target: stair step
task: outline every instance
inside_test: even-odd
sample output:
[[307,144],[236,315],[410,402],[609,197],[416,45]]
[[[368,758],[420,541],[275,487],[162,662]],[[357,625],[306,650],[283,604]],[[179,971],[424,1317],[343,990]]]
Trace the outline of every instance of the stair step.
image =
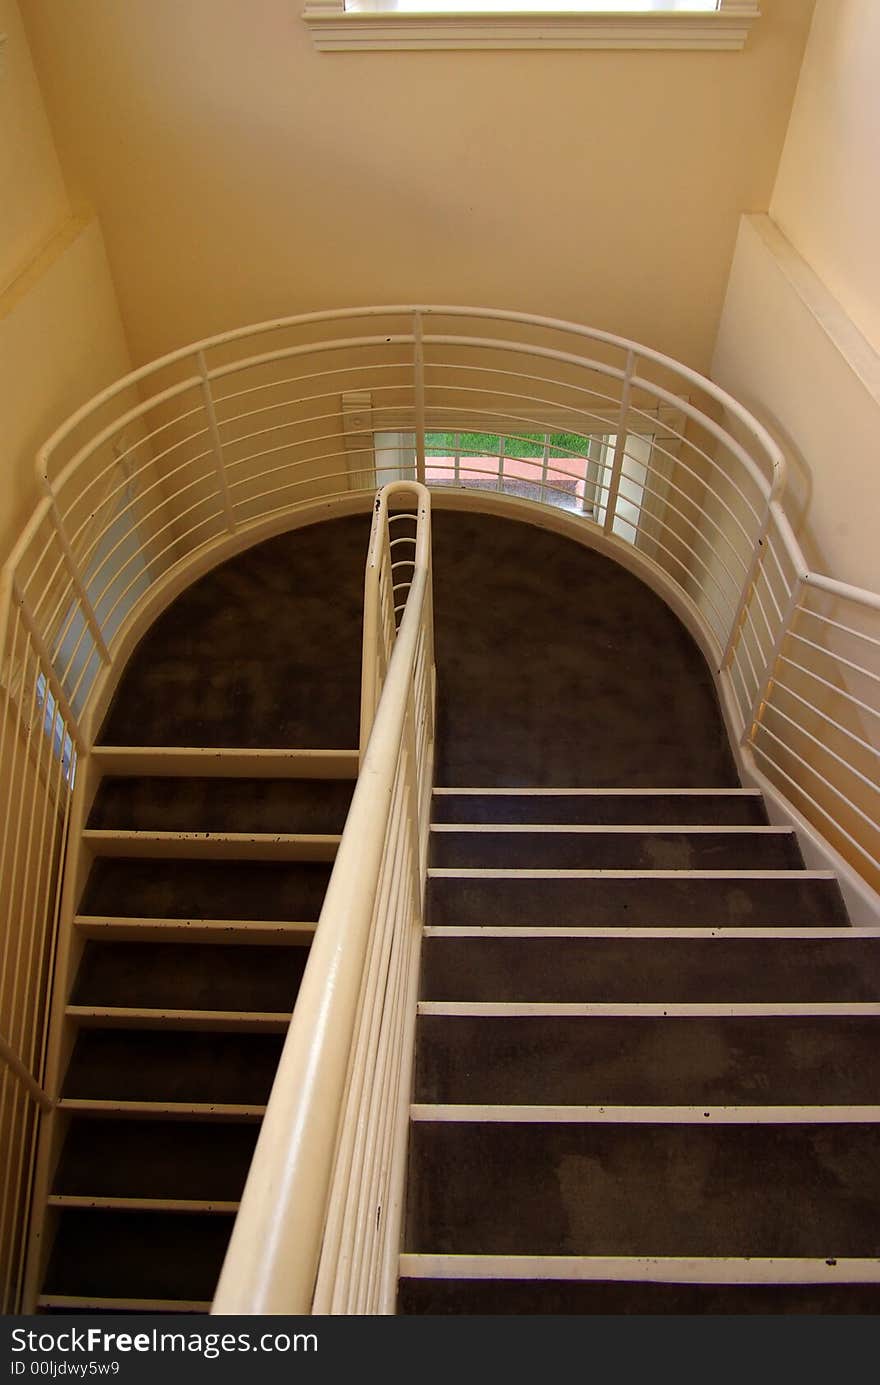
[[260,1121],[266,1112],[265,1103],[196,1102],[190,1101],[108,1099],[67,1097],[58,1101],[58,1109],[64,1114],[94,1119],[118,1118],[217,1121],[238,1121],[247,1122]]
[[663,938],[503,937],[447,937],[431,934],[423,940],[421,994],[423,1000],[480,1001],[637,1002],[661,999],[672,1002],[803,1001],[880,1001],[880,939],[850,938],[843,928],[838,939],[807,939],[729,937],[692,939],[681,934]]
[[85,947],[70,1001],[76,1007],[103,1006],[249,1012],[292,1012],[308,955],[307,948],[243,945],[234,948],[186,943],[88,942]]
[[263,834],[240,832],[191,832],[113,830],[87,830],[82,833],[82,840],[98,857],[144,858],[154,860],[219,861],[286,861],[325,862],[334,860],[340,839],[337,835],[283,834]]
[[125,1298],[87,1295],[41,1294],[37,1301],[38,1311],[50,1312],[56,1315],[86,1313],[119,1314],[208,1314],[211,1306],[211,1300],[196,1300]]
[[793,869],[803,865],[796,838],[791,830],[772,828],[729,828],[723,831],[692,828],[659,832],[641,827],[595,829],[587,826],[574,829],[559,826],[499,828],[448,824],[433,827],[431,837],[432,868],[469,868],[566,869],[588,868],[650,870],[747,869]]
[[715,1105],[707,1101],[696,1105],[668,1104],[602,1105],[540,1104],[413,1103],[410,1107],[410,1121],[425,1123],[450,1123],[572,1125],[741,1125],[880,1125],[880,1105],[775,1104],[749,1105]]
[[77,1117],[71,1120],[51,1189],[55,1197],[81,1197],[175,1199],[226,1202],[239,1199],[252,1158],[258,1131],[256,1124],[190,1121],[136,1120]]
[[525,792],[514,789],[497,791],[435,789],[432,806],[433,823],[507,823],[528,824],[549,823],[681,825],[764,825],[767,820],[761,796],[757,791],[747,790],[672,791],[552,790]]
[[432,926],[553,926],[558,925],[686,927],[690,925],[723,926],[847,925],[847,918],[838,883],[830,874],[802,871],[764,875],[732,872],[703,877],[681,873],[623,873],[581,872],[575,875],[495,874],[437,873],[429,871],[428,920]]
[[162,1198],[137,1198],[121,1196],[89,1196],[52,1194],[47,1200],[48,1206],[60,1209],[69,1208],[89,1210],[156,1211],[164,1212],[212,1214],[236,1214],[241,1203],[237,1200],[211,1202],[198,1199]]
[[880,1009],[874,1017],[613,1017],[522,1016],[481,1018],[421,1015],[419,1019],[414,1101],[422,1103],[479,1103],[522,1105],[678,1105],[717,1104],[856,1105],[880,1103],[880,1067],[875,1060],[880,1034]]
[[128,745],[107,743],[93,746],[91,759],[105,777],[133,777],[219,778],[320,779],[356,779],[359,768],[359,753],[357,749],[287,748],[252,748],[209,746]]
[[353,780],[340,779],[193,778],[139,777],[106,777],[101,783],[87,823],[90,829],[106,830],[111,829],[272,833],[341,834],[354,788]]
[[255,1106],[266,1103],[276,1071],[283,1041],[282,1034],[228,1032],[208,1033],[165,1028],[148,1030],[80,1028],[64,1083],[63,1097],[74,1099],[144,1101]]
[[205,1302],[213,1297],[235,1216],[159,1212],[65,1209],[60,1212],[58,1229],[44,1281],[43,1296],[69,1295],[81,1299],[95,1294],[105,1300],[174,1300]]
[[[744,1314],[874,1314],[880,1312],[880,1283],[690,1283],[562,1277],[564,1270],[556,1261],[550,1264],[560,1278],[503,1278],[490,1278],[455,1277],[457,1257],[447,1257],[443,1268],[450,1277],[430,1277],[417,1273],[420,1257],[403,1256],[407,1273],[400,1280],[397,1307],[398,1315],[560,1315],[677,1314],[681,1315]],[[439,1269],[440,1257],[424,1257],[429,1267]],[[718,1262],[706,1261],[702,1269],[710,1276]],[[775,1272],[784,1273],[784,1261]]]
[[74,924],[80,933],[99,942],[109,939],[118,942],[171,942],[176,945],[200,942],[226,946],[262,943],[283,945],[287,948],[309,946],[314,936],[316,924],[280,921],[227,919],[149,918],[79,914],[74,917]]
[[258,918],[268,921],[317,921],[331,871],[330,864],[250,861],[156,861],[116,857],[96,859],[92,867],[78,912],[89,915],[124,916],[217,920]]
[[880,1257],[880,1125],[664,1125],[415,1123],[411,1129],[406,1251],[432,1254],[527,1255]]
[[131,1029],[173,1028],[178,1031],[199,1030],[213,1033],[226,1032],[265,1032],[286,1033],[292,1017],[292,1011],[280,1012],[263,1012],[224,1010],[157,1008],[113,1006],[85,1006],[67,1005],[65,1012],[68,1019],[81,1027]]

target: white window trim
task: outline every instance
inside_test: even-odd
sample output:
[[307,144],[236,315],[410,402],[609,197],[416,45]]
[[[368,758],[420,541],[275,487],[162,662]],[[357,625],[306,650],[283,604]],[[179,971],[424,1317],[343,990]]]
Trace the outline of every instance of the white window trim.
[[315,47],[321,52],[351,52],[405,50],[629,49],[742,50],[752,25],[760,15],[759,0],[721,0],[721,7],[715,12],[585,13],[457,13],[443,14],[398,13],[383,7],[383,0],[365,0],[376,8],[355,12],[345,10],[345,0],[308,0],[302,17],[310,29]]

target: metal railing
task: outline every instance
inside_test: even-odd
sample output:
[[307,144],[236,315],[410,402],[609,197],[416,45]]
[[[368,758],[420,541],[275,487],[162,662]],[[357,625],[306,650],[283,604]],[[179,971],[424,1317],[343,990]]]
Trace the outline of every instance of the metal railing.
[[[0,955],[0,1138],[12,1153],[0,1177],[0,1240],[7,1306],[15,1306],[39,1104],[57,1098],[45,1079],[47,1004],[60,920],[60,889],[73,786],[113,685],[146,620],[193,578],[224,557],[294,523],[367,508],[378,481],[427,483],[446,499],[485,506],[536,503],[526,514],[550,523],[552,514],[653,582],[687,618],[714,662],[732,726],[757,774],[873,888],[880,882],[878,799],[880,597],[811,572],[784,510],[785,462],[774,440],[737,401],[692,370],[638,343],[554,319],[487,309],[403,305],[312,313],[224,333],[171,353],[105,390],[73,415],[40,450],[36,465],[44,496],[5,567],[0,592],[0,794],[0,885],[5,912]],[[375,682],[364,701],[382,716],[381,646]],[[388,595],[376,596],[379,638],[389,638]],[[405,636],[401,625],[385,684]],[[344,1262],[351,1232],[341,1230]]]
[[[434,682],[429,493],[422,485],[395,483],[379,491],[370,542],[365,591],[361,769],[214,1302],[214,1313],[370,1313],[394,1311],[400,1235],[433,760]],[[416,513],[388,513],[388,501],[407,497],[416,504]]]

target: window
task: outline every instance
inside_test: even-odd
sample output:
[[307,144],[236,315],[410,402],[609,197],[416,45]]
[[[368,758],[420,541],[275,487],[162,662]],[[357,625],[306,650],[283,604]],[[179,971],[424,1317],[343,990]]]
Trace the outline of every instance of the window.
[[[526,433],[513,429],[504,433],[472,430],[428,431],[425,435],[425,482],[432,488],[448,487],[494,491],[549,505],[605,525],[618,437],[610,430],[588,434],[565,432]],[[616,537],[652,553],[664,530],[672,470],[677,456],[683,420],[678,412],[664,406],[659,412],[655,431],[627,435],[622,451],[619,485],[611,531]],[[415,434],[391,431],[374,433],[375,485],[417,476]]]
[[304,16],[317,48],[323,51],[359,51],[405,49],[599,49],[644,48],[669,49],[742,49],[752,23],[759,15],[758,0],[504,0],[307,0]]

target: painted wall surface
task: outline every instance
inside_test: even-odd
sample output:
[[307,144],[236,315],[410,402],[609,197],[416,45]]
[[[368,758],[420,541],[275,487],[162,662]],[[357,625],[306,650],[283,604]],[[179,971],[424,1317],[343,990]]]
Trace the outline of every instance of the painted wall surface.
[[837,577],[880,590],[880,561],[876,541],[876,504],[861,502],[877,494],[880,411],[880,177],[880,89],[875,78],[880,62],[880,7],[871,0],[819,0],[771,204],[772,218],[745,219],[739,236],[713,363],[713,376],[763,418],[786,448],[791,465],[796,514],[810,561]]
[[0,0],[0,35],[6,36],[0,87],[0,292],[20,272],[39,246],[58,228],[68,213],[66,190],[16,0]]
[[[767,424],[783,446],[789,463],[788,508],[810,564],[837,578],[880,590],[880,552],[876,541],[877,439],[880,434],[880,360],[852,328],[839,306],[768,217],[743,218],[713,364],[713,376]],[[844,355],[834,326],[862,351]]]
[[39,495],[34,466],[37,448],[73,410],[131,367],[98,223],[93,219],[72,219],[45,251],[24,284],[15,284],[0,300],[0,417],[3,421],[0,450],[3,483],[0,489],[0,553],[6,557]]
[[812,9],[811,0],[766,0],[745,52],[448,52],[316,54],[294,0],[186,0],[23,1],[23,11],[43,82],[66,177],[99,210],[133,355],[138,363],[204,334],[285,313],[371,302],[431,301],[488,304],[558,315],[635,336],[704,369],[708,366],[741,210],[768,206]]
[[21,19],[15,0],[0,0],[0,32],[7,35],[3,75],[0,79],[0,431],[0,560],[6,557],[38,496],[33,460],[38,446],[71,411],[131,367],[100,228],[91,214],[73,215]]
[[880,56],[880,7],[875,0],[820,0],[816,10],[770,210],[772,217],[830,289],[865,336],[880,350],[880,86],[877,79]]

